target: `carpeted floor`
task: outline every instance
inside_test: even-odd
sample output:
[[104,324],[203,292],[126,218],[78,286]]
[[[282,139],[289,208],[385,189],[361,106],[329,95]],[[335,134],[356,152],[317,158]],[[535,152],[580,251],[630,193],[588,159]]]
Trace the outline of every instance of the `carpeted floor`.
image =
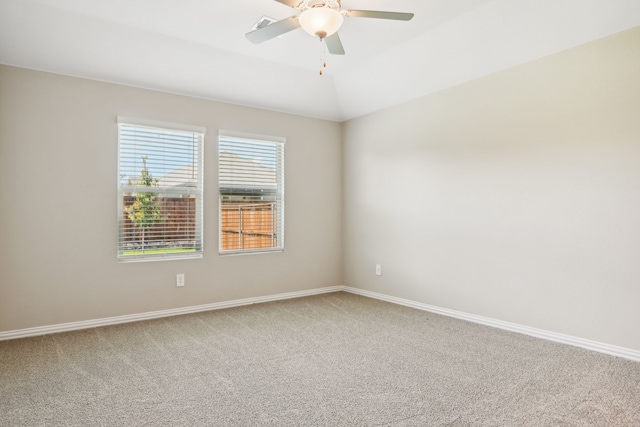
[[0,342],[0,425],[5,426],[402,426],[640,426],[640,363],[487,327],[355,295],[341,292],[304,298],[25,339]]

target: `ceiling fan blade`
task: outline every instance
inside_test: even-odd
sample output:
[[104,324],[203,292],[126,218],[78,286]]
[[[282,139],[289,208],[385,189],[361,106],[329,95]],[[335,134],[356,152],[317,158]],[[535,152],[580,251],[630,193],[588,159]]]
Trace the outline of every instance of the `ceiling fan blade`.
[[357,10],[347,10],[343,12],[345,17],[356,17],[369,18],[384,19],[393,20],[408,21],[412,19],[414,15],[413,13],[391,12],[379,11]]
[[254,30],[246,34],[246,37],[252,42],[256,44],[261,43],[301,27],[298,21],[298,16],[293,16],[271,24],[265,27]]
[[300,0],[274,0],[276,1],[291,7],[294,8],[300,3]]
[[345,53],[343,46],[337,32],[327,37],[326,36],[325,41],[329,53],[337,55],[344,55]]

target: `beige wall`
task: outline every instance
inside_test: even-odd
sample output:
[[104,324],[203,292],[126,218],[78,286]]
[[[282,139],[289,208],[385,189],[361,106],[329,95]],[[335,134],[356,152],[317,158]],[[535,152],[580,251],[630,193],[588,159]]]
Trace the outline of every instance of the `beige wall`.
[[[338,285],[342,285],[341,242],[341,143],[340,124],[192,98],[4,66],[0,66],[0,331],[4,331],[182,307]],[[117,115],[194,125],[206,127],[205,150],[205,253],[203,259],[144,263],[117,263],[116,255]],[[222,257],[217,254],[217,134],[220,129],[285,137],[286,223],[285,252],[273,254]],[[176,273],[186,273],[186,287],[175,288]]]
[[[344,217],[345,285],[522,325],[640,350],[640,27],[426,97],[350,121],[344,125]],[[382,277],[375,276],[375,263],[382,263]]]
[[[392,108],[341,124],[0,65],[0,332],[344,284],[441,307],[640,350],[640,189],[640,29],[636,29]],[[204,259],[147,263],[117,263],[116,254],[117,115],[205,126],[205,252]],[[222,257],[217,254],[216,137],[218,129],[286,136],[286,251],[280,254]],[[175,273],[186,273],[186,288],[175,288]],[[383,276],[374,276],[375,262],[383,265]]]

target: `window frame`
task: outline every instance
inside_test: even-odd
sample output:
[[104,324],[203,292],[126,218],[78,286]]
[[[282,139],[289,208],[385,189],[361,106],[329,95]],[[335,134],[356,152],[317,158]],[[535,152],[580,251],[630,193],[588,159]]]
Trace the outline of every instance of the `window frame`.
[[[118,262],[144,262],[202,258],[204,251],[204,142],[207,129],[203,127],[122,116],[117,116],[118,140],[117,163],[117,242],[116,249]],[[195,235],[194,251],[184,252],[177,252],[138,254],[125,255],[123,250],[124,242],[124,194],[140,192],[140,185],[122,184],[123,170],[123,158],[122,154],[123,142],[122,126],[151,130],[157,130],[161,132],[186,133],[192,133],[197,138],[195,152],[197,175],[194,187],[149,187],[145,192],[160,194],[169,194],[195,196],[195,217],[194,221]]]
[[[257,134],[225,130],[220,129],[218,133],[218,180],[217,184],[218,202],[218,253],[222,256],[244,255],[278,253],[283,252],[285,247],[285,152],[286,138],[277,136]],[[274,247],[250,248],[246,249],[223,249],[223,240],[222,236],[223,230],[223,197],[230,195],[221,193],[221,166],[220,147],[222,139],[234,139],[250,143],[263,144],[273,144],[276,146],[277,154],[275,177],[277,183],[277,187],[275,192],[276,202],[278,207],[276,221],[278,225],[276,228],[276,239],[277,245]]]

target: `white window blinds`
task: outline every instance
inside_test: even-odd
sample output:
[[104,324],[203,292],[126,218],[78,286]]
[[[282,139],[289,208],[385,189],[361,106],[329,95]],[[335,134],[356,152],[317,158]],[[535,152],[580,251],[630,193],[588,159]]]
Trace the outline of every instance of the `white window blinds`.
[[194,127],[154,122],[118,117],[119,137],[118,230],[118,259],[123,261],[152,260],[201,256],[203,248],[203,180],[202,174],[203,144],[205,129]]
[[220,226],[219,245],[220,253],[239,253],[273,251],[280,251],[284,249],[284,139],[277,138],[245,136],[221,132],[219,136],[219,168]]

